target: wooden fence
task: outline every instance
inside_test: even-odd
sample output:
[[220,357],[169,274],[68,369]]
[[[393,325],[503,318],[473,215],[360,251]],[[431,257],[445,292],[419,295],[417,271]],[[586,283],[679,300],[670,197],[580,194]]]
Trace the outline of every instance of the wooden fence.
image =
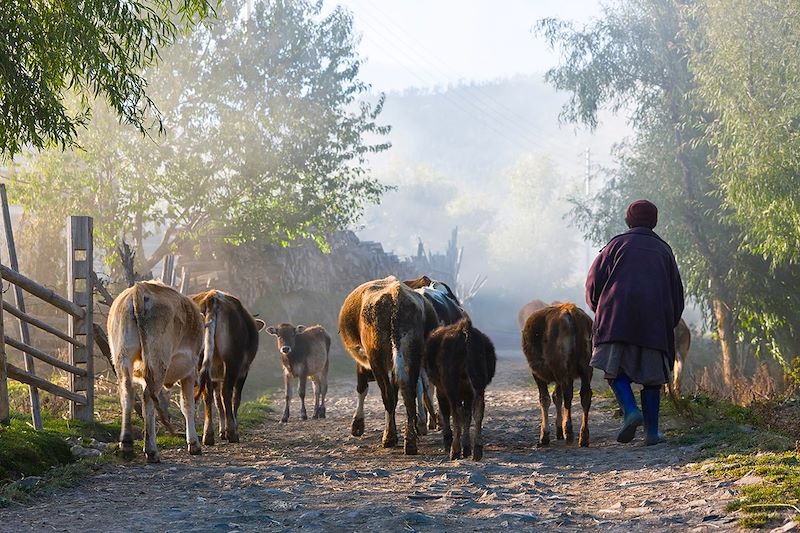
[[[14,304],[4,301],[0,307],[0,335],[5,340],[0,345],[0,423],[9,423],[10,417],[7,380],[11,379],[29,385],[33,425],[38,431],[42,425],[37,390],[43,390],[70,401],[70,418],[91,421],[94,413],[93,324],[93,260],[92,217],[74,216],[69,218],[67,232],[67,264],[68,299],[19,273],[17,265],[4,186],[0,186],[0,195],[3,201],[5,228],[11,266],[0,264],[0,278],[13,286]],[[24,305],[23,290],[65,313],[68,318],[68,332],[64,332],[27,313]],[[68,343],[69,361],[64,361],[31,345],[27,326],[35,327]],[[69,390],[36,374],[33,359],[70,373]],[[3,312],[13,315],[18,321],[20,334],[18,340],[4,333]],[[24,353],[25,369],[20,368],[7,361],[6,345]]]

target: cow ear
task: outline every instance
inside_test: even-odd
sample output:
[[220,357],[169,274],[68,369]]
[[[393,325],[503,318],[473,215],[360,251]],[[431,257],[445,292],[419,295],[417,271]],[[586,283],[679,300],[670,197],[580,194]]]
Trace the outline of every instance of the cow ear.
[[255,319],[256,327],[257,325],[257,330],[258,332],[262,331],[266,327],[266,323],[262,320],[258,319]]
[[267,333],[273,336],[277,336],[278,335],[277,330],[275,327],[271,326],[266,328]]
[[306,327],[303,325],[297,325],[295,329],[296,334],[301,334],[305,331]]

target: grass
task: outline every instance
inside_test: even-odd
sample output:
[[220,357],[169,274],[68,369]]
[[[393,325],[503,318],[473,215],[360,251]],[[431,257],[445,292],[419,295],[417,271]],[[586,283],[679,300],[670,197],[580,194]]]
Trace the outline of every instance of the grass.
[[[760,409],[735,405],[728,402],[704,397],[696,397],[689,400],[681,400],[689,405],[676,406],[666,400],[662,402],[662,410],[669,421],[678,424],[676,428],[668,432],[672,442],[687,445],[698,444],[698,458],[704,461],[697,466],[708,475],[718,479],[737,480],[748,475],[756,476],[753,484],[736,486],[737,498],[728,505],[728,510],[740,513],[739,524],[746,528],[758,528],[773,524],[789,510],[793,516],[800,515],[800,457],[795,449],[795,441],[789,436],[767,429],[772,420],[765,420]],[[688,406],[691,416],[677,416],[678,411],[684,412]]]

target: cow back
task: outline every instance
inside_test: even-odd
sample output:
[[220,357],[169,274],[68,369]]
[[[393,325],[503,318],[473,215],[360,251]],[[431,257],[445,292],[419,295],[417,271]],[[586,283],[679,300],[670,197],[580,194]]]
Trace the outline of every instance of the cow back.
[[556,381],[560,382],[578,377],[578,369],[588,367],[591,356],[591,318],[574,304],[563,304],[546,307],[535,312],[527,319],[523,329],[522,348],[532,372],[540,379],[550,382]]
[[518,324],[521,330],[523,329],[528,318],[535,312],[542,309],[546,308],[547,304],[541,300],[535,299],[526,304],[519,310],[518,315]]

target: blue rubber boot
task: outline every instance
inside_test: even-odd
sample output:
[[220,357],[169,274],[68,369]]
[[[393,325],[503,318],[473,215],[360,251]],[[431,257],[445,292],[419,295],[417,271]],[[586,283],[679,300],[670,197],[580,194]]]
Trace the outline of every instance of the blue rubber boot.
[[661,443],[665,441],[663,433],[658,430],[658,426],[660,403],[661,387],[655,387],[651,388],[645,388],[641,391],[640,396],[643,415],[643,419],[645,434],[645,444],[649,446]]
[[610,381],[610,385],[623,412],[624,419],[622,427],[617,436],[617,441],[621,443],[628,443],[632,441],[635,435],[637,427],[643,423],[643,416],[636,404],[631,385],[630,379],[624,374],[619,374],[617,377]]

